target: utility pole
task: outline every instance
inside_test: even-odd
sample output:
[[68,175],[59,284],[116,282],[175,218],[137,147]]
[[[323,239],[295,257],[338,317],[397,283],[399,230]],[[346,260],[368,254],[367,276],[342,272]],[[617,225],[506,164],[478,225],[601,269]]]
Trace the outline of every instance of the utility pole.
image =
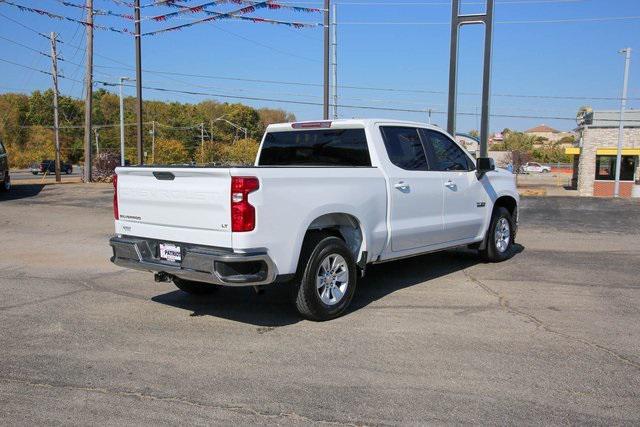
[[123,86],[123,82],[130,79],[127,77],[120,77],[119,93],[120,103],[120,135],[121,157],[121,166],[125,166],[125,139],[124,118],[125,114],[124,113],[124,109]]
[[205,163],[204,152],[204,123],[201,123],[200,127],[201,133],[201,154],[202,162]]
[[431,125],[432,123],[432,110],[430,107],[428,110],[428,124]]
[[323,120],[329,120],[329,101],[330,97],[329,92],[330,58],[330,0],[324,0],[324,85]]
[[91,182],[92,178],[91,132],[92,128],[92,114],[93,64],[93,19],[94,15],[93,4],[93,0],[86,0],[86,8],[87,12],[86,23],[86,32],[87,53],[85,81],[85,113],[84,136],[84,174],[83,178],[85,183]]
[[334,119],[338,120],[338,73],[337,50],[337,5],[335,2],[333,5],[333,14],[332,18],[333,22],[332,27],[332,40],[333,72],[333,87]]
[[51,32],[50,36],[51,44],[52,73],[53,83],[53,92],[54,114],[54,127],[55,149],[55,170],[56,182],[61,182],[60,167],[60,151],[59,128],[58,90],[58,81],[57,58],[57,51],[56,40],[57,36],[55,32]]
[[142,87],[141,52],[141,43],[140,0],[134,0],[135,41],[136,78],[136,92],[137,102],[136,106],[137,120],[137,158],[139,166],[143,164],[143,122]]
[[154,119],[152,122],[152,128],[151,132],[152,138],[152,163],[155,164],[155,136],[156,132],[155,121]]
[[614,197],[619,197],[622,156],[622,151],[624,140],[624,116],[627,100],[628,83],[631,54],[632,49],[629,47],[619,52],[625,54],[625,65],[623,81],[623,86],[621,104],[619,129],[615,176]]

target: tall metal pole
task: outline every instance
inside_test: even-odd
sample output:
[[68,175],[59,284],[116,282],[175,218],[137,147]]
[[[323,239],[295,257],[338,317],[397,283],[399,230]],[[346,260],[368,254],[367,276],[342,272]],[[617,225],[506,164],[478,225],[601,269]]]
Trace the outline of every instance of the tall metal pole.
[[330,96],[329,92],[330,60],[330,0],[324,0],[324,88],[323,117],[324,121],[329,119],[329,102]]
[[621,104],[619,129],[618,142],[616,164],[615,180],[614,193],[614,197],[619,197],[622,156],[622,151],[624,140],[624,116],[627,100],[628,82],[631,53],[632,49],[629,47],[620,51],[620,52],[625,54],[625,64],[622,95]]
[[55,32],[51,32],[50,36],[51,44],[52,75],[53,81],[53,93],[54,115],[54,127],[55,149],[55,170],[56,182],[61,182],[60,167],[60,151],[59,128],[58,88],[57,52],[56,41],[57,36]]
[[494,0],[488,0],[487,3],[485,23],[485,36],[484,55],[483,78],[481,109],[480,143],[480,158],[488,158],[488,153],[489,125],[490,109],[491,74],[492,58],[493,24],[494,20],[493,18]]
[[92,178],[91,132],[92,130],[92,95],[93,81],[92,77],[93,71],[93,18],[94,14],[93,7],[93,0],[86,0],[86,8],[87,12],[86,23],[87,21],[86,30],[87,55],[85,78],[85,112],[84,135],[84,175],[83,173],[84,182],[91,182]]
[[488,143],[490,108],[490,90],[493,28],[494,6],[494,0],[486,0],[486,12],[477,14],[460,14],[460,0],[452,0],[452,13],[450,59],[449,90],[447,130],[453,136],[456,132],[458,57],[458,39],[461,26],[473,24],[485,24],[483,79],[480,132],[480,154],[479,159],[486,159],[488,155]]
[[124,109],[123,86],[123,82],[128,79],[125,77],[120,77],[119,95],[120,109],[120,136],[121,162],[121,166],[125,166],[125,139],[124,118]]
[[337,48],[338,44],[337,39],[337,4],[335,3],[333,4],[332,29],[332,47],[333,77],[332,81],[333,91],[333,118],[338,120],[338,69]]
[[140,11],[140,0],[134,0],[135,39],[136,78],[136,92],[137,102],[136,106],[137,120],[137,156],[138,164],[141,165],[144,163],[143,158],[143,116],[142,93],[142,81],[141,58],[141,34]]

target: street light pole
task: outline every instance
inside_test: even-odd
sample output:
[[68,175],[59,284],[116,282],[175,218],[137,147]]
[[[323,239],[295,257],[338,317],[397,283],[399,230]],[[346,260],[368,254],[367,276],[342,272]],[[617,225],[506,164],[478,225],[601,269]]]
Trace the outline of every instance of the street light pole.
[[330,97],[329,93],[330,57],[330,0],[324,0],[324,68],[324,82],[323,93],[324,97],[323,108],[323,120],[329,120],[329,109]]
[[619,197],[620,185],[620,179],[622,159],[622,151],[624,140],[624,116],[627,100],[628,82],[631,53],[632,49],[629,47],[619,52],[625,54],[625,65],[623,83],[623,87],[621,103],[619,127],[618,144],[617,151],[616,166],[614,192],[614,197]]
[[143,122],[142,85],[141,54],[141,25],[140,0],[134,0],[135,44],[136,77],[136,92],[137,102],[136,106],[137,120],[137,160],[139,165],[143,165]]

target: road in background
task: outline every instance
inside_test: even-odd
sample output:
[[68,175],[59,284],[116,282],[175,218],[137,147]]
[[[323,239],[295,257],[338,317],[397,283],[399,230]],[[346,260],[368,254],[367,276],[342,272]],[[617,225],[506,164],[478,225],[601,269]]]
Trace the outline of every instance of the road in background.
[[59,186],[17,185],[9,195],[0,195],[3,252],[0,261],[0,424],[391,424],[457,423],[490,424],[640,424],[640,254],[640,205],[637,201],[575,198],[527,198],[523,200],[518,255],[502,264],[482,264],[471,251],[455,251],[373,266],[358,287],[352,309],[344,318],[322,323],[301,321],[288,301],[288,287],[277,285],[258,296],[252,289],[224,289],[209,298],[194,298],[165,283],[154,283],[152,274],[119,269],[111,264],[108,240],[113,231],[110,185],[67,185]]
[[[53,173],[47,174],[46,178],[42,173],[35,175],[28,169],[15,169],[10,171],[12,181],[14,182],[24,180],[43,180],[44,177],[45,182],[55,182],[55,174]],[[61,174],[62,182],[71,180],[76,181],[82,176],[82,169],[78,166],[73,166],[73,170],[71,174],[65,174],[63,171]]]

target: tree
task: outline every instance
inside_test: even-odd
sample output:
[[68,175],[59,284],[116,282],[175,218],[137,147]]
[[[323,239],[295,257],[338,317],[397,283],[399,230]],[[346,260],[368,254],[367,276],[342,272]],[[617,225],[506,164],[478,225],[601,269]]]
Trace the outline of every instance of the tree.
[[521,170],[524,165],[531,160],[531,156],[528,151],[520,149],[514,149],[509,152],[506,157],[506,161],[512,165],[513,171],[516,175],[516,182],[517,180],[517,175],[521,173]]
[[156,140],[154,164],[176,164],[187,163],[189,160],[188,152],[182,143],[178,140],[166,139]]
[[474,129],[469,132],[469,135],[475,138],[479,138],[480,135],[478,130]]
[[259,146],[258,141],[251,139],[242,139],[226,146],[222,154],[224,162],[240,165],[252,165],[255,161]]

